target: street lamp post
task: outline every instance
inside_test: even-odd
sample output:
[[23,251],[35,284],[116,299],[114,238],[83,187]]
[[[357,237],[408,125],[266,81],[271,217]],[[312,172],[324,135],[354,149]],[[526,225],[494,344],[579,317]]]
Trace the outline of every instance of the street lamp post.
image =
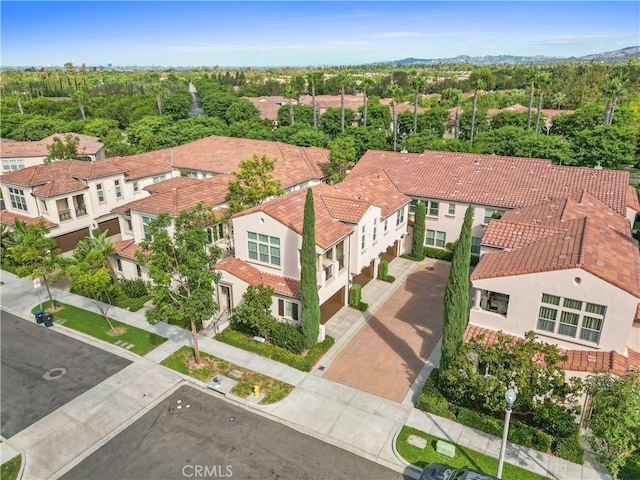
[[505,416],[505,420],[502,439],[497,472],[497,478],[500,479],[502,478],[502,473],[504,461],[506,446],[507,439],[509,427],[509,423],[513,404],[517,397],[516,392],[510,387],[505,394],[506,403]]

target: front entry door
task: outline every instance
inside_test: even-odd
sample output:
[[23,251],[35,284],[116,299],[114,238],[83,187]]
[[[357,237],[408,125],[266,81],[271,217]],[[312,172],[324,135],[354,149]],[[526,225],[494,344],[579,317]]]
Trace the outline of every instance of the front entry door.
[[232,308],[232,303],[231,288],[228,286],[220,285],[220,306],[226,309],[230,313]]

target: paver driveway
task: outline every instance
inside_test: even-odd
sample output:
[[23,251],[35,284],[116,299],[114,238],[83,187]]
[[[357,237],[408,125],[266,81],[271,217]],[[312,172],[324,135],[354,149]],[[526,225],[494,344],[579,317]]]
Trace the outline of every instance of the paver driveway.
[[443,298],[450,266],[442,261],[418,265],[416,270],[408,276],[405,283],[385,302],[351,341],[336,357],[323,377],[401,403],[442,334]]

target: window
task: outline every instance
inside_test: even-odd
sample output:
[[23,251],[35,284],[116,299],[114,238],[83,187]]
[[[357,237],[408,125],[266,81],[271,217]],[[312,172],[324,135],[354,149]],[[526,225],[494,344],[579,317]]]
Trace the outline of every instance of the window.
[[425,243],[430,246],[434,246],[438,247],[443,248],[445,247],[446,237],[446,232],[442,232],[431,230],[427,230],[426,235],[426,239]]
[[410,204],[409,205],[409,213],[415,213],[418,200],[412,200]]
[[403,208],[397,211],[396,223],[396,226],[399,226],[404,223],[404,208]]
[[298,313],[299,309],[297,303],[282,299],[278,299],[278,312],[279,316],[289,318],[297,321],[299,318]]
[[153,177],[152,180],[153,184],[158,183],[165,180],[166,176],[166,174],[161,174],[163,175],[158,175]]
[[375,242],[377,238],[377,218],[374,218],[373,224],[373,228],[372,237],[373,242]]
[[606,310],[605,306],[543,293],[538,319],[537,329],[572,338],[576,338],[593,343],[599,343]]
[[388,219],[389,218],[385,219],[384,224],[384,233],[386,234],[388,231]]
[[121,259],[117,258],[116,259],[116,267],[117,271],[121,272],[122,270],[122,266]]
[[139,182],[135,181],[137,182],[133,182],[133,191],[134,193],[138,193],[140,190],[139,186]]
[[120,182],[120,180],[114,180],[114,183],[116,195],[117,198],[122,198],[122,190]]
[[335,256],[339,266],[339,270],[343,269],[345,265],[344,258],[345,257],[344,252],[344,240],[342,241],[336,245],[336,254]]
[[99,204],[100,203],[104,203],[105,201],[105,197],[103,187],[101,183],[97,184],[96,183],[97,196]]
[[40,200],[41,208],[42,211],[46,213],[48,212],[47,207],[46,201],[42,200]]
[[471,250],[472,255],[479,256],[481,251],[481,238],[479,237],[472,237],[472,241]]
[[250,259],[257,260],[263,263],[268,263],[279,267],[281,263],[280,248],[280,239],[278,238],[252,232],[248,232],[248,253]]
[[194,178],[198,178],[198,176],[197,172],[189,171],[185,170],[181,170],[180,173],[181,177]]
[[486,208],[483,222],[484,224],[488,224],[491,218],[501,218],[502,214],[504,214],[504,210]]
[[28,211],[26,200],[23,190],[10,187],[8,187],[9,193],[11,206],[15,209],[24,211]]
[[210,244],[216,243],[224,238],[224,228],[222,222],[207,229],[208,239]]
[[142,278],[142,270],[140,265],[136,264],[136,266],[137,274],[138,278]]
[[367,226],[363,225],[361,231],[361,250],[363,250],[365,249],[366,239],[366,227]]
[[143,233],[144,238],[148,241],[152,241],[153,238],[151,234],[150,235],[149,225],[151,221],[151,218],[146,217],[142,217]]
[[426,213],[428,216],[432,216],[437,217],[439,213],[439,202],[435,201],[427,201],[426,204]]
[[17,170],[24,169],[25,168],[24,163],[24,159],[2,159],[2,168],[3,172],[9,172]]
[[455,216],[456,209],[456,205],[454,204],[449,204],[448,207],[448,215],[453,216]]

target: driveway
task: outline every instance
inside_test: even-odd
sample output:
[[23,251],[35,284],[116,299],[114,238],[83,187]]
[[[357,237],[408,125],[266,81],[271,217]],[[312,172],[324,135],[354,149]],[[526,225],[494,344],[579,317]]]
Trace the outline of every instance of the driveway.
[[416,271],[409,275],[404,283],[375,313],[361,330],[335,358],[323,377],[401,403],[441,336],[442,332],[444,292],[450,269],[449,264],[442,262],[430,262],[418,266]]

